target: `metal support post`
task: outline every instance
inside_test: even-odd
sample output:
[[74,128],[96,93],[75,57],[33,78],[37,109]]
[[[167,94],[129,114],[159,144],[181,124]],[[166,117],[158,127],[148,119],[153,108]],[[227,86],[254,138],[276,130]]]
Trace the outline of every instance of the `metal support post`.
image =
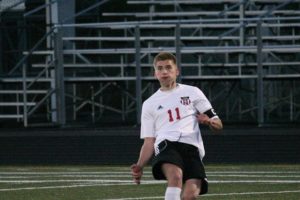
[[180,73],[177,79],[178,82],[181,82],[181,72],[182,74],[181,69],[181,47],[180,34],[181,36],[180,24],[178,23],[176,24],[175,33],[175,38],[176,36],[175,43],[176,51],[177,65],[180,72]]
[[198,55],[198,76],[202,76],[202,55]]
[[[245,26],[243,26],[245,13],[245,8],[244,3],[241,3],[239,8],[240,14],[240,27],[239,36],[240,40],[239,38],[239,43],[240,47],[243,47],[244,46],[245,34]],[[242,73],[242,63],[244,60],[244,53],[239,53],[239,55],[238,60],[239,58],[238,75],[240,75],[241,77]]]
[[139,26],[136,26],[135,29],[135,46],[136,52],[135,52],[136,70],[136,110],[137,124],[140,124],[141,122],[141,113],[142,103],[141,82],[141,68],[140,53],[141,49],[140,44],[140,30]]
[[27,127],[28,125],[28,117],[27,100],[27,85],[26,78],[27,80],[26,75],[27,77],[26,70],[26,63],[22,65],[22,79],[23,95],[23,121],[24,127]]
[[263,85],[264,87],[263,78],[263,69],[262,60],[263,54],[262,50],[263,46],[262,41],[262,29],[261,31],[262,26],[262,22],[260,19],[257,23],[257,102],[258,110],[257,108],[258,125],[261,126],[263,125],[264,121],[264,90]]
[[92,119],[92,122],[95,123],[95,96],[94,87],[92,86],[90,87],[91,91],[91,105],[92,111],[91,115]]
[[290,98],[289,96],[290,102],[290,122],[293,122],[294,118],[294,96],[295,86],[294,88],[295,84],[294,85],[295,81],[293,81],[295,80],[291,81],[290,94]]
[[60,125],[65,125],[66,121],[65,106],[65,94],[64,79],[63,58],[63,46],[62,35],[61,31],[58,27],[55,31],[54,39],[55,39],[54,43],[55,51],[55,57],[56,61],[55,70],[55,88],[56,94],[57,122]]
[[[4,66],[3,58],[3,54],[4,50],[3,47],[4,45],[2,41],[3,41],[3,33],[5,29],[4,26],[3,28],[1,24],[0,31],[0,67],[1,65],[0,70],[0,74],[3,74],[4,69],[3,65]],[[0,17],[0,25],[1,23],[1,15]]]

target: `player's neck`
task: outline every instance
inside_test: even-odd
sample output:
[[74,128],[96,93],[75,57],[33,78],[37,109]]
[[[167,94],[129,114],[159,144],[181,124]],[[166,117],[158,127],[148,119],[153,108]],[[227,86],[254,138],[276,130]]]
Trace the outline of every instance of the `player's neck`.
[[172,90],[177,87],[178,84],[175,82],[170,83],[172,84],[166,85],[161,85],[161,86],[160,90],[163,91],[168,91]]

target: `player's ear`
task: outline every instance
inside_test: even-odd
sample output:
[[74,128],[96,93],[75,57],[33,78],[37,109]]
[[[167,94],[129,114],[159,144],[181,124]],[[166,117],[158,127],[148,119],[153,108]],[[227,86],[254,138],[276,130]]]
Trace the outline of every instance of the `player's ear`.
[[153,76],[156,78],[157,78],[156,71],[155,69],[153,72]]
[[176,76],[178,76],[180,72],[177,66],[176,71]]

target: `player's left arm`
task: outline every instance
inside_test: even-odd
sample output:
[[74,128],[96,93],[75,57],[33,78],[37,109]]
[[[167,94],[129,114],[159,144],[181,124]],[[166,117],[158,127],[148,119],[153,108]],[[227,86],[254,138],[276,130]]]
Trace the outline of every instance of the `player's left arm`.
[[204,94],[200,89],[196,88],[195,91],[194,106],[199,113],[197,114],[196,115],[197,119],[200,124],[203,124],[208,126],[214,131],[220,131],[223,129],[223,125],[221,120],[218,116],[216,112],[214,110],[211,104],[207,98]]
[[209,109],[209,110],[203,113],[198,113],[196,116],[199,123],[202,124],[209,126],[211,130],[216,131],[214,132],[221,131],[223,129],[223,125],[221,120],[216,114],[213,109]]

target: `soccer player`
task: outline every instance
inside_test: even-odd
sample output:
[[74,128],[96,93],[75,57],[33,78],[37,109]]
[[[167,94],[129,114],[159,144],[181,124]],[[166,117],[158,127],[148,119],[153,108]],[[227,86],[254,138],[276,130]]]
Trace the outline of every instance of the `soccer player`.
[[177,83],[176,79],[180,72],[177,67],[176,58],[173,54],[166,52],[160,52],[154,59],[155,76],[158,80],[160,84],[160,88],[150,97],[143,103],[141,121],[141,138],[144,140],[137,163],[131,166],[132,175],[135,183],[139,184],[143,173],[143,168],[155,154],[152,165],[152,171],[154,178],[159,180],[163,179],[167,179],[167,187],[165,193],[165,200],[180,200],[181,198],[185,200],[196,199],[199,194],[205,194],[208,188],[208,184],[202,160],[205,153],[202,138],[199,127],[199,123],[207,125],[214,131],[220,131],[223,127],[222,122],[214,111],[211,104],[201,90],[196,87]]

